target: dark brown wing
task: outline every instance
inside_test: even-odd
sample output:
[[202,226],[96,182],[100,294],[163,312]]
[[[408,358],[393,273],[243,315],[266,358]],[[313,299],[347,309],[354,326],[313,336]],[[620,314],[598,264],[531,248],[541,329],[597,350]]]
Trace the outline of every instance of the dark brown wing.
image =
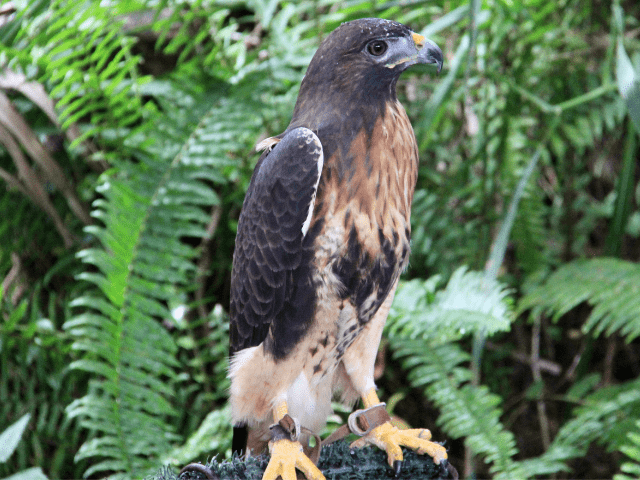
[[[297,128],[285,134],[280,142],[261,158],[254,171],[239,219],[231,282],[230,327],[230,355],[246,348],[258,345],[267,339],[265,346],[276,358],[285,356],[310,324],[314,300],[310,278],[311,247],[303,242],[312,212],[323,162],[322,146],[317,136],[307,128]],[[273,334],[267,338],[270,328]]]

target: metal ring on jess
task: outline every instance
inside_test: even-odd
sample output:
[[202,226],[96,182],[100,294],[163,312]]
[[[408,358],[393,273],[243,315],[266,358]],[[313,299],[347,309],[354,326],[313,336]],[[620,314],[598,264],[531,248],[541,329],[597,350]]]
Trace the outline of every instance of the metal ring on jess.
[[[372,430],[381,424],[380,423],[370,422],[367,414],[373,410],[384,409],[386,405],[385,403],[381,403],[365,409],[357,410],[348,416],[348,425],[351,432],[359,436],[363,436],[367,434]],[[367,429],[362,429],[358,424],[358,420],[362,415],[366,419]],[[386,416],[388,417],[388,413]]]

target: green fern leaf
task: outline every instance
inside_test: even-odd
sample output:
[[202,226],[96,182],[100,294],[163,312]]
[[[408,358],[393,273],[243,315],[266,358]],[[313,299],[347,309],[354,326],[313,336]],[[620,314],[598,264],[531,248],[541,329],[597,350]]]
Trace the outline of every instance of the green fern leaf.
[[590,260],[579,260],[562,266],[541,285],[530,291],[519,303],[519,312],[535,307],[550,313],[556,321],[563,315],[583,302],[587,302],[593,306],[593,310],[583,326],[583,332],[598,335],[604,333],[610,335],[616,332],[626,336],[628,342],[640,336],[640,267],[633,263],[611,258],[599,258]]
[[537,187],[535,180],[531,180],[527,184],[521,201],[519,205],[517,217],[512,229],[511,240],[516,246],[516,254],[518,261],[518,266],[526,273],[532,273],[539,269],[540,265],[545,265],[549,263],[544,246],[547,236],[544,226],[544,220],[547,208],[544,203],[545,199],[541,189]]
[[439,277],[434,277],[426,281],[417,279],[401,284],[397,291],[387,327],[392,334],[412,338],[420,338],[424,341],[434,342],[447,342],[484,329],[489,335],[498,331],[508,330],[511,322],[511,314],[506,300],[509,292],[497,282],[486,279],[483,273],[467,271],[466,267],[461,267],[454,272],[445,289],[435,292]]
[[[640,432],[640,419],[636,424],[636,432],[630,432],[627,434],[628,442],[619,449],[632,460],[624,463],[621,468],[624,474],[618,474],[614,476],[614,480],[631,480],[640,478],[640,436],[637,432]],[[630,474],[631,476],[625,474]]]
[[469,384],[472,375],[470,370],[462,365],[470,360],[470,356],[454,344],[426,345],[421,341],[409,340],[394,336],[390,341],[396,358],[403,358],[403,366],[409,370],[409,380],[414,387],[423,388],[427,397],[433,401],[441,412],[436,422],[454,438],[465,438],[465,442],[476,454],[483,455],[486,461],[492,463],[492,471],[497,478],[526,478],[524,472],[516,467],[512,459],[517,452],[513,434],[505,429],[499,420],[501,412],[498,406],[501,401],[499,397],[490,393],[484,385],[479,387]]
[[579,458],[585,455],[590,444],[595,441],[605,445],[612,450],[622,450],[629,441],[628,433],[637,432],[637,424],[640,420],[638,414],[640,410],[640,398],[637,393],[640,389],[640,381],[636,380],[625,384],[602,388],[582,400],[583,405],[575,409],[572,419],[565,423],[561,428],[546,452],[539,457],[518,462],[518,466],[532,476],[548,475],[560,471],[570,471],[566,462],[573,458]]
[[185,444],[176,449],[171,452],[163,459],[162,464],[183,465],[202,457],[212,451],[224,451],[230,455],[230,450],[232,430],[229,420],[231,416],[230,408],[228,404],[224,408],[210,412],[199,427],[187,440]]
[[71,146],[79,145],[82,140],[91,136],[95,140],[107,131],[118,131],[120,135],[130,132],[134,124],[140,124],[149,111],[139,94],[139,87],[150,79],[137,74],[140,57],[133,54],[134,37],[127,36],[122,28],[123,20],[114,19],[113,7],[93,2],[67,2],[63,0],[55,0],[45,9],[33,9],[42,13],[29,21],[31,27],[20,29],[15,40],[16,44],[29,44],[28,55],[22,55],[21,61],[42,66],[41,80],[52,86],[51,96],[57,100],[56,108],[60,110],[61,128],[65,129],[77,121],[90,118],[90,122]]
[[511,318],[507,291],[498,282],[487,280],[481,272],[469,272],[460,267],[452,276],[445,289],[436,292],[437,277],[424,281],[414,280],[399,287],[387,325],[391,347],[396,358],[402,359],[403,367],[409,371],[409,380],[414,387],[423,388],[426,395],[440,408],[440,415],[437,421],[454,439],[464,437],[466,444],[492,464],[492,471],[497,478],[526,478],[524,471],[518,468],[512,459],[517,450],[513,434],[505,429],[499,420],[501,413],[499,406],[501,399],[483,386],[471,385],[472,372],[462,364],[470,362],[470,356],[452,342],[464,335],[484,330],[489,334],[510,328]]
[[[79,257],[94,268],[79,275],[78,279],[92,283],[97,289],[74,300],[71,305],[79,313],[64,325],[74,339],[73,348],[85,353],[72,367],[90,372],[94,376],[89,394],[68,406],[70,417],[79,417],[84,427],[95,431],[95,436],[83,445],[76,458],[96,460],[85,475],[109,472],[128,478],[144,476],[151,472],[159,459],[168,454],[179,439],[168,420],[177,414],[173,407],[177,345],[161,324],[172,318],[169,305],[180,304],[180,290],[192,288],[196,270],[193,260],[198,252],[184,242],[184,237],[203,238],[210,217],[204,213],[220,203],[220,198],[211,188],[204,170],[216,172],[218,181],[227,182],[226,168],[236,165],[229,152],[244,150],[251,145],[261,125],[260,117],[246,118],[250,100],[232,101],[221,98],[225,91],[209,92],[191,100],[198,106],[190,109],[198,122],[181,124],[168,117],[156,123],[158,141],[136,148],[137,163],[123,163],[111,173],[103,175],[99,191],[103,197],[95,202],[93,215],[102,225],[86,228],[102,245],[80,251]],[[174,95],[184,101],[185,93],[176,91]]]

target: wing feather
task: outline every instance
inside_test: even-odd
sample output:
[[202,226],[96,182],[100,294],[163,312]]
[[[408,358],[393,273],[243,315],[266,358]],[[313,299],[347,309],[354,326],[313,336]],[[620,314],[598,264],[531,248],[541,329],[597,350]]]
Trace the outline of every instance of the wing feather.
[[[262,156],[254,171],[239,219],[231,282],[230,329],[230,354],[258,345],[267,339],[270,330],[277,333],[270,336],[265,346],[277,357],[285,356],[310,323],[313,310],[308,303],[315,301],[310,278],[312,251],[309,242],[304,241],[312,213],[323,163],[323,150],[318,138],[310,129],[298,128],[284,134],[281,140]],[[300,302],[305,302],[304,308],[300,308]]]

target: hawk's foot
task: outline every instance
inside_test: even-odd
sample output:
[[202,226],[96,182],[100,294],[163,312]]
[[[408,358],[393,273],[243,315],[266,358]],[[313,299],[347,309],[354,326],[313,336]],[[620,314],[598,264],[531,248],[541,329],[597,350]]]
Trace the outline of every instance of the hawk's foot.
[[373,444],[386,451],[389,464],[398,476],[403,460],[401,445],[415,450],[418,454],[427,454],[433,458],[434,463],[446,469],[447,461],[447,454],[445,448],[440,444],[430,441],[431,437],[431,432],[427,429],[413,429],[401,430],[394,426],[389,421],[374,428],[368,433],[352,443],[351,448],[361,448],[369,444]]
[[274,440],[269,442],[269,448],[271,456],[269,463],[264,473],[262,480],[276,480],[279,476],[283,480],[296,480],[296,476],[295,469],[297,468],[302,471],[308,480],[325,480],[324,476],[321,472],[303,452],[302,446],[299,442],[285,439]]

